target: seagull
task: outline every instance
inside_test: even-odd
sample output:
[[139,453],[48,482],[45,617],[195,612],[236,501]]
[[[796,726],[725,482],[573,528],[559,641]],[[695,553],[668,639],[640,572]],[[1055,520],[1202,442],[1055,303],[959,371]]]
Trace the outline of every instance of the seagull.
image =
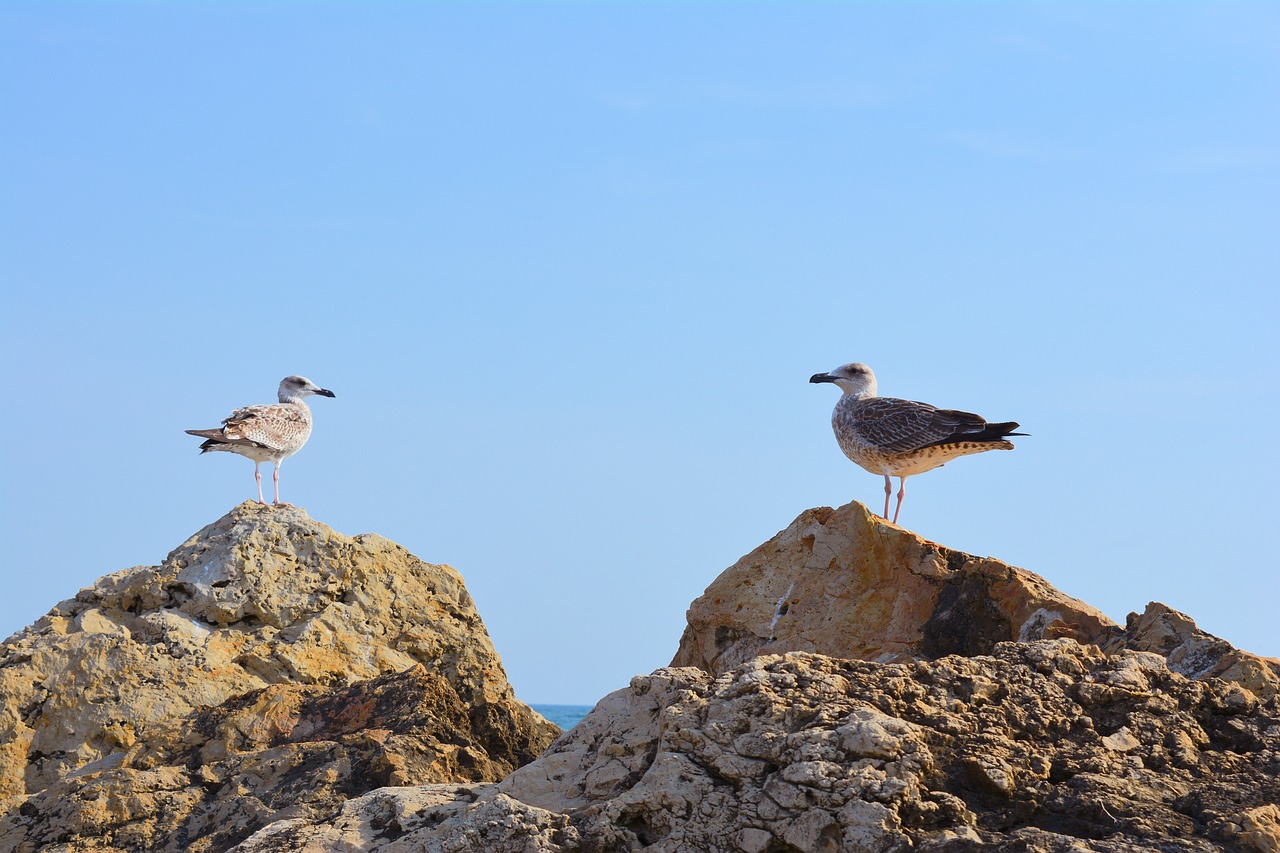
[[312,428],[312,416],[304,398],[314,395],[336,397],[333,392],[319,387],[305,377],[294,375],[281,380],[278,392],[279,403],[249,406],[237,409],[224,421],[221,428],[202,430],[185,430],[187,434],[207,439],[200,446],[200,452],[225,451],[239,454],[253,460],[260,504],[266,505],[263,495],[259,465],[265,461],[273,462],[274,506],[288,506],[279,499],[279,471],[281,462],[301,449],[308,439]]
[[884,475],[885,503],[883,516],[887,521],[892,476],[898,476],[900,484],[893,519],[896,525],[904,496],[906,477],[938,468],[954,458],[996,449],[1011,450],[1015,447],[1005,437],[1027,435],[1012,431],[1021,426],[1016,422],[988,423],[979,415],[961,411],[940,409],[925,403],[877,396],[877,382],[872,370],[863,363],[848,363],[829,372],[812,375],[809,383],[834,383],[844,392],[833,410],[832,425],[840,448],[848,458],[869,472]]

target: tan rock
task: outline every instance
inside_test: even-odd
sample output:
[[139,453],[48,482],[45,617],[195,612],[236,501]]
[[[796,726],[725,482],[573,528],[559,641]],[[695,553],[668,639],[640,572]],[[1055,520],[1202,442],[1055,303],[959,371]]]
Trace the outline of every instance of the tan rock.
[[0,825],[0,850],[36,851],[58,839],[103,849],[213,850],[243,838],[283,809],[304,813],[336,807],[352,791],[419,782],[496,780],[536,755],[559,731],[514,699],[499,659],[458,573],[447,566],[428,564],[376,534],[344,537],[295,508],[276,509],[245,503],[189,539],[160,565],[109,574],[0,646],[0,792],[10,813]]
[[723,572],[689,608],[687,626],[671,666],[696,666],[716,674],[762,654],[809,651],[841,658],[889,662],[954,654],[984,654],[999,642],[1068,636],[1095,644],[1120,633],[1120,628],[1097,609],[1059,592],[1037,575],[990,558],[978,558],[950,550],[882,520],[856,501],[838,509],[820,508],[806,511],[784,530]]
[[1262,853],[1280,853],[1280,804],[1268,804],[1244,812],[1240,819],[1241,831],[1238,839],[1246,848]]
[[1234,681],[1258,697],[1270,697],[1280,692],[1280,660],[1266,658],[1236,649],[1226,641],[1200,630],[1190,617],[1157,602],[1150,602],[1142,614],[1130,614],[1124,634],[1111,640],[1105,647],[1109,650],[1124,648],[1148,651],[1164,657],[1173,671],[1195,679],[1213,677]]
[[[805,511],[789,526],[720,574],[689,608],[686,628],[671,666],[694,666],[716,674],[760,655],[806,650],[840,658],[887,662],[989,653],[996,643],[1067,637],[1100,646],[1112,654],[1126,649],[1156,654],[1173,670],[1192,678],[1218,677],[1235,681],[1258,697],[1271,697],[1280,689],[1280,662],[1236,650],[1227,642],[1199,630],[1189,617],[1153,602],[1142,616],[1131,615],[1124,630],[1095,608],[1062,593],[1036,574],[989,558],[974,557],[946,548],[886,522],[855,501],[838,509],[821,508]],[[1141,666],[1131,662],[1129,673],[1115,676],[1141,682]]]
[[275,684],[189,716],[165,730],[153,729],[147,743],[86,766],[29,797],[0,824],[0,849],[24,853],[42,850],[52,839],[69,838],[93,848],[193,853],[224,850],[266,823],[286,817],[313,820],[334,813],[351,794],[387,786],[499,778],[532,758],[550,738],[548,727],[520,730],[518,714],[505,707],[507,725],[494,726],[487,715],[466,707],[447,680],[420,667],[341,688],[291,684]]

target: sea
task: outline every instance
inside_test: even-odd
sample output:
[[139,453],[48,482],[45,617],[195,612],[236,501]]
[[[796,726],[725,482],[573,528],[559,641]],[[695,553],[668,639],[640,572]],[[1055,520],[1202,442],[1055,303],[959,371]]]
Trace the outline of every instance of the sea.
[[532,704],[531,707],[548,720],[566,731],[573,727],[579,721],[594,707],[590,705],[546,705]]

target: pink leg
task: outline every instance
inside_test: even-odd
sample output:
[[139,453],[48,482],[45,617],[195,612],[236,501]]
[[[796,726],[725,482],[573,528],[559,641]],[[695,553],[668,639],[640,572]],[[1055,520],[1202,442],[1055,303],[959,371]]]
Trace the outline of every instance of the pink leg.
[[894,514],[893,523],[897,524],[898,517],[905,494],[905,477],[900,477],[900,488],[897,497],[897,501]]
[[885,494],[885,502],[883,514],[884,519],[888,520],[889,505],[891,492],[891,481],[889,475],[885,475],[885,484],[884,488]]
[[255,472],[254,474],[257,485],[259,497],[259,503],[265,506],[266,505],[262,490],[261,477],[259,467],[260,463],[255,460]]
[[273,470],[274,498],[274,506],[283,506],[279,496],[279,467],[277,464]]

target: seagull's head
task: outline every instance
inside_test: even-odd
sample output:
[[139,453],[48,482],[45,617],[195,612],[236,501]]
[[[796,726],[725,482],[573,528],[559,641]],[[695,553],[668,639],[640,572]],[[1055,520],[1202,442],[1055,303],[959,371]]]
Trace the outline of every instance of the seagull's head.
[[833,383],[840,387],[845,394],[852,394],[859,397],[875,397],[877,390],[877,383],[873,372],[867,365],[860,363],[850,363],[841,366],[829,372],[816,374],[809,379],[810,383]]
[[280,403],[297,402],[310,396],[317,395],[335,397],[333,392],[319,387],[309,379],[296,375],[284,378],[279,387],[278,396]]

